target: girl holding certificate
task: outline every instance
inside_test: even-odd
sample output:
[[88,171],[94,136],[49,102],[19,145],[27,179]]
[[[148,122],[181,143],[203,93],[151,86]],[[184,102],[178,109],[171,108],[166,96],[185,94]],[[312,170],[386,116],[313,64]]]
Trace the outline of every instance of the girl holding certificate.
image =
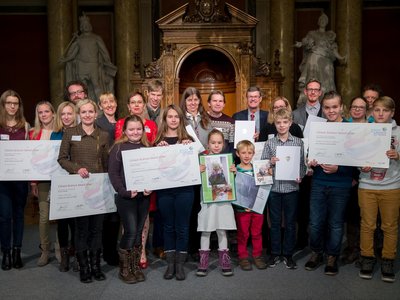
[[[60,252],[61,258],[59,269],[60,272],[67,272],[69,269],[70,255],[74,257],[75,251],[75,238],[74,234],[75,228],[75,218],[66,218],[57,220],[57,234],[60,248]],[[55,120],[55,125],[54,132],[50,135],[50,140],[61,140],[64,132],[66,128],[72,127],[76,126],[77,120],[76,111],[75,105],[69,101],[65,101],[58,106],[56,115]],[[78,271],[78,267],[75,260],[73,264],[74,268],[74,271]],[[69,249],[69,240],[71,241],[71,245]],[[69,231],[71,234],[71,238],[69,239]]]
[[[4,270],[10,270],[12,267],[17,269],[22,268],[21,250],[24,228],[24,210],[28,193],[28,184],[24,181],[0,181],[0,242],[2,254],[3,254],[1,268]],[[21,98],[18,93],[12,90],[6,90],[0,97],[0,143],[16,140],[27,140],[29,125],[25,120],[23,112],[23,106]],[[11,244],[12,246],[12,255],[11,252]]]
[[115,201],[124,229],[120,244],[119,254],[120,258],[120,267],[119,276],[122,281],[126,283],[134,283],[144,281],[145,277],[140,266],[140,260],[142,249],[142,232],[148,213],[151,191],[140,192],[128,190],[127,191],[121,151],[132,150],[150,146],[146,136],[143,122],[140,117],[133,115],[125,119],[122,138],[117,141],[110,151],[109,160],[109,168],[108,173],[112,184],[117,193]]
[[[103,173],[107,171],[109,142],[108,133],[98,128],[95,124],[95,120],[97,116],[98,108],[95,102],[89,99],[85,99],[78,102],[77,109],[81,122],[79,125],[65,130],[61,144],[58,160],[59,164],[67,171],[71,174],[78,174],[84,179],[89,178],[91,173]],[[100,267],[102,242],[101,244],[103,215],[99,214],[75,218],[75,237],[76,255],[79,263],[80,271],[80,278],[81,282],[86,283],[92,282],[92,276],[98,281],[106,279]],[[90,265],[88,258],[88,251],[89,249]]]
[[[183,266],[186,259],[188,247],[190,218],[194,197],[194,193],[193,186],[187,186],[183,187],[171,188],[157,191],[157,196],[158,206],[163,220],[164,228],[164,245],[168,267],[164,275],[164,279],[171,279],[175,276],[177,280],[185,280],[185,274]],[[158,146],[167,146],[177,144],[188,144],[193,142],[193,138],[186,132],[184,116],[181,109],[178,106],[170,105],[163,111],[162,120],[155,143]]]
[[396,258],[398,235],[398,223],[400,203],[400,130],[393,117],[395,110],[395,103],[392,98],[384,96],[376,100],[373,104],[372,115],[376,123],[391,123],[392,127],[391,148],[385,152],[390,161],[388,169],[383,169],[367,167],[362,168],[360,174],[358,195],[361,215],[360,240],[361,257],[360,262],[361,266],[359,274],[361,278],[368,279],[372,279],[376,258],[374,252],[374,234],[376,227],[378,211],[380,212],[381,220],[381,228],[384,234],[381,264],[381,277],[384,282],[395,282],[394,261]]
[[[145,133],[150,144],[153,144],[157,134],[157,125],[154,121],[150,120],[147,112],[146,105],[143,95],[139,92],[132,92],[128,97],[128,101],[127,105],[129,113],[131,116],[135,115],[141,117],[144,124]],[[146,252],[145,250],[149,227],[149,216],[146,220],[143,230],[142,243],[143,247],[140,262],[142,268],[146,269],[148,264],[147,261]],[[125,119],[119,119],[115,126],[115,140],[118,140],[122,135],[123,131],[123,127]],[[151,211],[155,210],[155,192],[151,197],[151,202],[150,209]]]
[[[41,255],[37,263],[38,266],[44,266],[48,264],[50,251],[50,243],[49,234],[50,230],[49,215],[50,202],[49,201],[50,181],[43,181],[39,182],[31,182],[32,194],[38,198],[39,208],[39,227],[40,243]],[[35,114],[35,121],[34,128],[29,131],[29,140],[49,140],[54,128],[55,111],[51,103],[47,101],[41,101],[36,105]],[[59,262],[60,258],[58,258]]]

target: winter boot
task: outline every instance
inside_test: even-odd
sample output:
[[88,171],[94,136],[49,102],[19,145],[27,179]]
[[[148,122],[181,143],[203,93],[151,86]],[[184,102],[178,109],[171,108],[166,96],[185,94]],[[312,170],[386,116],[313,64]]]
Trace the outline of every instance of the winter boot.
[[176,253],[175,264],[175,268],[176,272],[175,276],[177,280],[182,281],[180,280],[185,280],[186,276],[185,277],[184,264],[185,263],[187,256],[187,252],[178,252]]
[[218,252],[219,256],[219,263],[222,273],[223,276],[232,276],[233,274],[231,266],[231,259],[229,255],[229,250],[227,249],[220,250],[219,248]]
[[90,263],[91,273],[94,279],[98,281],[101,281],[106,279],[105,275],[101,270],[101,249],[96,249],[98,250],[90,250],[89,253],[90,259]]
[[3,255],[2,264],[1,268],[4,270],[10,270],[12,268],[11,255],[10,250],[3,250]]
[[85,251],[75,253],[79,264],[80,277],[80,281],[83,283],[91,283],[92,281],[91,275],[88,258],[87,253],[86,249]]
[[165,279],[169,280],[173,278],[175,274],[175,261],[176,255],[175,250],[168,250],[170,251],[165,251],[167,264],[167,268],[164,274],[164,279]]
[[209,264],[209,258],[210,250],[201,250],[200,248],[199,252],[200,256],[200,261],[198,265],[198,269],[196,273],[197,276],[203,277],[207,275],[207,271]]
[[48,244],[41,244],[40,247],[41,251],[41,255],[37,263],[38,266],[41,267],[46,265],[50,262],[49,261],[50,248]]
[[137,280],[133,273],[131,271],[131,258],[132,260],[131,254],[132,256],[131,250],[119,249],[119,260],[120,258],[119,265],[119,269],[120,267],[119,274],[119,278],[124,282],[129,284],[133,284],[137,282]]
[[142,271],[140,267],[140,260],[142,248],[141,246],[135,246],[133,250],[131,264],[131,271],[136,278],[138,282],[141,282],[145,280],[145,276]]

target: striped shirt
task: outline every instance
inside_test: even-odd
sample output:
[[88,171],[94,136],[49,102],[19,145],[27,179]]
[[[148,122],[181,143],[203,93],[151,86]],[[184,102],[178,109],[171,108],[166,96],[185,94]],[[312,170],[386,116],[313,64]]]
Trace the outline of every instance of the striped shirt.
[[[272,157],[276,157],[276,152],[277,146],[300,146],[300,178],[304,178],[306,171],[306,166],[304,160],[304,148],[303,141],[299,138],[293,136],[289,133],[288,139],[284,142],[277,136],[267,141],[264,146],[263,152],[261,158],[262,160],[267,159],[271,159]],[[277,180],[276,181],[274,177],[274,182],[272,186],[271,191],[279,193],[288,193],[299,190],[299,185],[296,181],[292,180]],[[275,178],[275,166],[272,166],[273,170],[273,175]]]

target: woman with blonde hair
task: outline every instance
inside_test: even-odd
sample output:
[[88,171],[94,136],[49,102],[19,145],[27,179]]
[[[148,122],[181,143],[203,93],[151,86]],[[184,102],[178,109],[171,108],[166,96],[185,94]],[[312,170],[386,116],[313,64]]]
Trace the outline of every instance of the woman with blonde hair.
[[[50,245],[49,232],[50,234],[49,211],[50,203],[49,201],[50,181],[43,181],[39,182],[31,182],[32,194],[38,198],[39,206],[39,227],[40,243],[41,255],[37,263],[37,265],[41,267],[47,265],[49,261]],[[29,135],[29,140],[50,140],[51,134],[53,133],[55,126],[55,111],[53,105],[47,101],[41,101],[36,105],[35,114],[35,120],[33,129],[30,130]]]

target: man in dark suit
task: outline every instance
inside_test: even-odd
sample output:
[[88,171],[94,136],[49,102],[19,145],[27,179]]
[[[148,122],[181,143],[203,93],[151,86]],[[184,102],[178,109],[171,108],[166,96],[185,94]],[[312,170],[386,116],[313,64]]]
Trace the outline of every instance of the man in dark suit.
[[245,110],[240,111],[232,115],[233,120],[254,120],[255,122],[256,131],[254,137],[256,142],[259,136],[260,130],[267,122],[268,112],[260,109],[260,105],[262,100],[262,96],[261,91],[259,87],[249,87],[246,93],[247,100],[247,104],[248,108]]

